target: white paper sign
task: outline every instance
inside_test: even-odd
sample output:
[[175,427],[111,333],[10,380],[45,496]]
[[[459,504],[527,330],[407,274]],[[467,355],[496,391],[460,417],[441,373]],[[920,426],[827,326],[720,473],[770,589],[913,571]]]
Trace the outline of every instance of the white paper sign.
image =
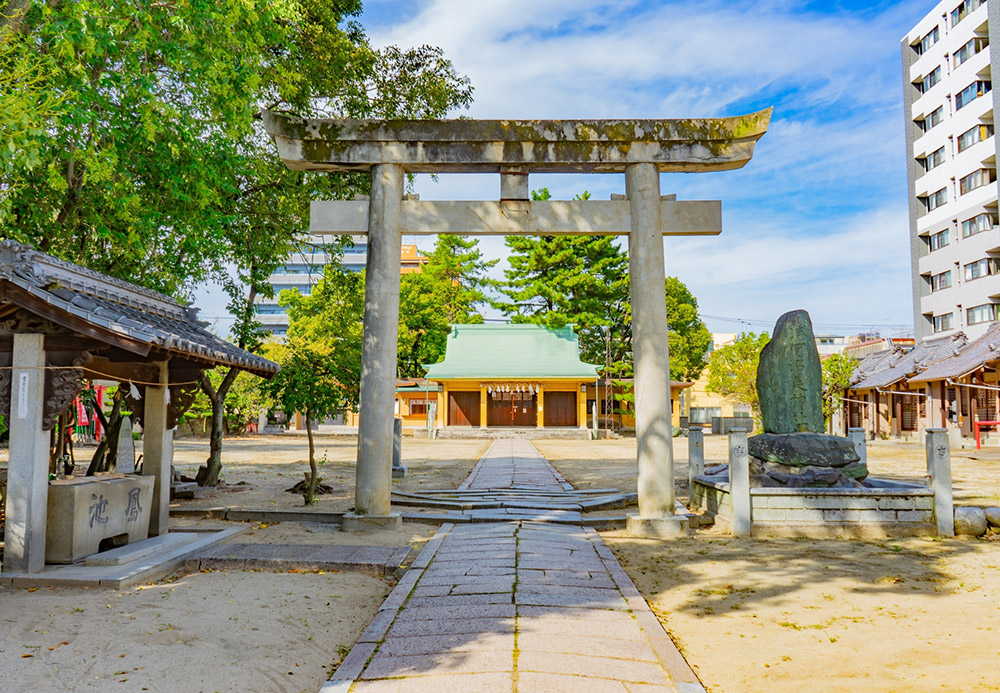
[[28,401],[29,375],[28,373],[21,373],[19,376],[18,399],[17,414],[19,419],[27,419]]

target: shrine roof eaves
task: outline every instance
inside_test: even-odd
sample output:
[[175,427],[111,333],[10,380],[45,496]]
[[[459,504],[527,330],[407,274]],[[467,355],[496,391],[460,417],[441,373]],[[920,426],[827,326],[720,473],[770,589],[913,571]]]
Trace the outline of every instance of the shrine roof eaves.
[[593,380],[597,375],[598,366],[582,362],[579,356],[579,340],[572,327],[552,328],[531,324],[480,325],[454,325],[447,341],[445,359],[439,363],[427,365],[427,378],[431,380],[466,379],[560,379]]
[[[197,310],[182,304],[167,296],[50,256],[9,239],[0,242],[0,284],[6,282],[24,296],[60,314],[84,323],[110,336],[122,338],[145,348],[168,352],[213,365],[235,366],[266,378],[278,371],[277,365],[223,340],[207,330],[204,323],[197,320]],[[13,291],[8,294],[8,301],[16,302]]]
[[410,172],[497,172],[509,166],[537,172],[621,172],[632,163],[655,163],[661,170],[693,172],[742,168],[752,157],[755,143],[766,133],[773,110],[769,108],[749,115],[721,118],[641,120],[378,120],[308,119],[267,111],[262,112],[263,122],[287,167],[297,170],[362,171],[381,163],[396,163]]

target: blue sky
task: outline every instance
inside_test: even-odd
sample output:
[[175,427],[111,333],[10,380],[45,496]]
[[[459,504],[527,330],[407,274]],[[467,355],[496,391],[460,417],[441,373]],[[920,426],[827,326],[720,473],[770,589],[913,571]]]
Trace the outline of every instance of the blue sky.
[[[663,175],[662,190],[684,199],[722,199],[724,234],[708,238],[673,238],[666,241],[666,273],[680,277],[695,293],[710,330],[721,332],[768,329],[782,312],[800,307],[810,311],[818,332],[847,334],[874,327],[888,335],[912,328],[900,47],[900,38],[936,4],[927,0],[892,2],[752,2],[709,0],[697,3],[614,0],[406,0],[368,0],[361,20],[374,45],[438,45],[475,87],[475,104],[461,115],[483,118],[664,118],[736,115],[774,106],[772,125],[747,168],[733,172]],[[436,182],[419,175],[414,188],[424,199],[497,199],[499,183],[495,175],[443,175]],[[556,199],[568,199],[586,188],[597,200],[625,190],[623,175],[532,176],[532,188],[548,187]],[[501,239],[483,239],[480,245],[489,257],[505,257]],[[403,239],[429,246],[430,239]]]

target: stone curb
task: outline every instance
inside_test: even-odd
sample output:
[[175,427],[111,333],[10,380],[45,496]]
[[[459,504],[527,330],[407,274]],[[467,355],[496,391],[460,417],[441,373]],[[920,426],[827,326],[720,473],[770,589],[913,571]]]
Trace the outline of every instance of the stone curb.
[[326,524],[339,524],[346,513],[342,512],[331,512],[284,510],[244,509],[238,506],[220,506],[208,508],[170,508],[170,516],[180,518],[212,519],[234,521],[279,522],[312,522]]
[[70,565],[35,574],[10,573],[0,574],[0,584],[18,588],[43,587],[92,587],[122,589],[143,582],[154,582],[175,571],[186,567],[192,555],[208,547],[246,531],[243,526],[217,530],[190,530],[207,536],[160,554],[153,554],[126,564],[114,566],[96,566]]
[[678,649],[629,577],[621,567],[614,555],[593,528],[585,527],[584,530],[604,564],[608,572],[625,599],[648,642],[677,688],[678,693],[705,693],[705,689],[695,673]]

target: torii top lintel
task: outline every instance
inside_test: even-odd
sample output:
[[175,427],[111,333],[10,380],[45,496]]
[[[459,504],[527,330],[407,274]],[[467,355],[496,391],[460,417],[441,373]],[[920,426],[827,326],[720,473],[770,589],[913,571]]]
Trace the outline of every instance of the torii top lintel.
[[263,111],[264,126],[274,141],[285,164],[293,170],[317,170],[337,172],[366,171],[376,164],[398,164],[411,173],[496,173],[513,166],[531,172],[623,172],[629,164],[654,163],[663,172],[699,172],[742,168],[752,157],[756,141],[766,133],[773,110],[769,108],[749,115],[724,118],[657,120],[379,120],[307,119]]

